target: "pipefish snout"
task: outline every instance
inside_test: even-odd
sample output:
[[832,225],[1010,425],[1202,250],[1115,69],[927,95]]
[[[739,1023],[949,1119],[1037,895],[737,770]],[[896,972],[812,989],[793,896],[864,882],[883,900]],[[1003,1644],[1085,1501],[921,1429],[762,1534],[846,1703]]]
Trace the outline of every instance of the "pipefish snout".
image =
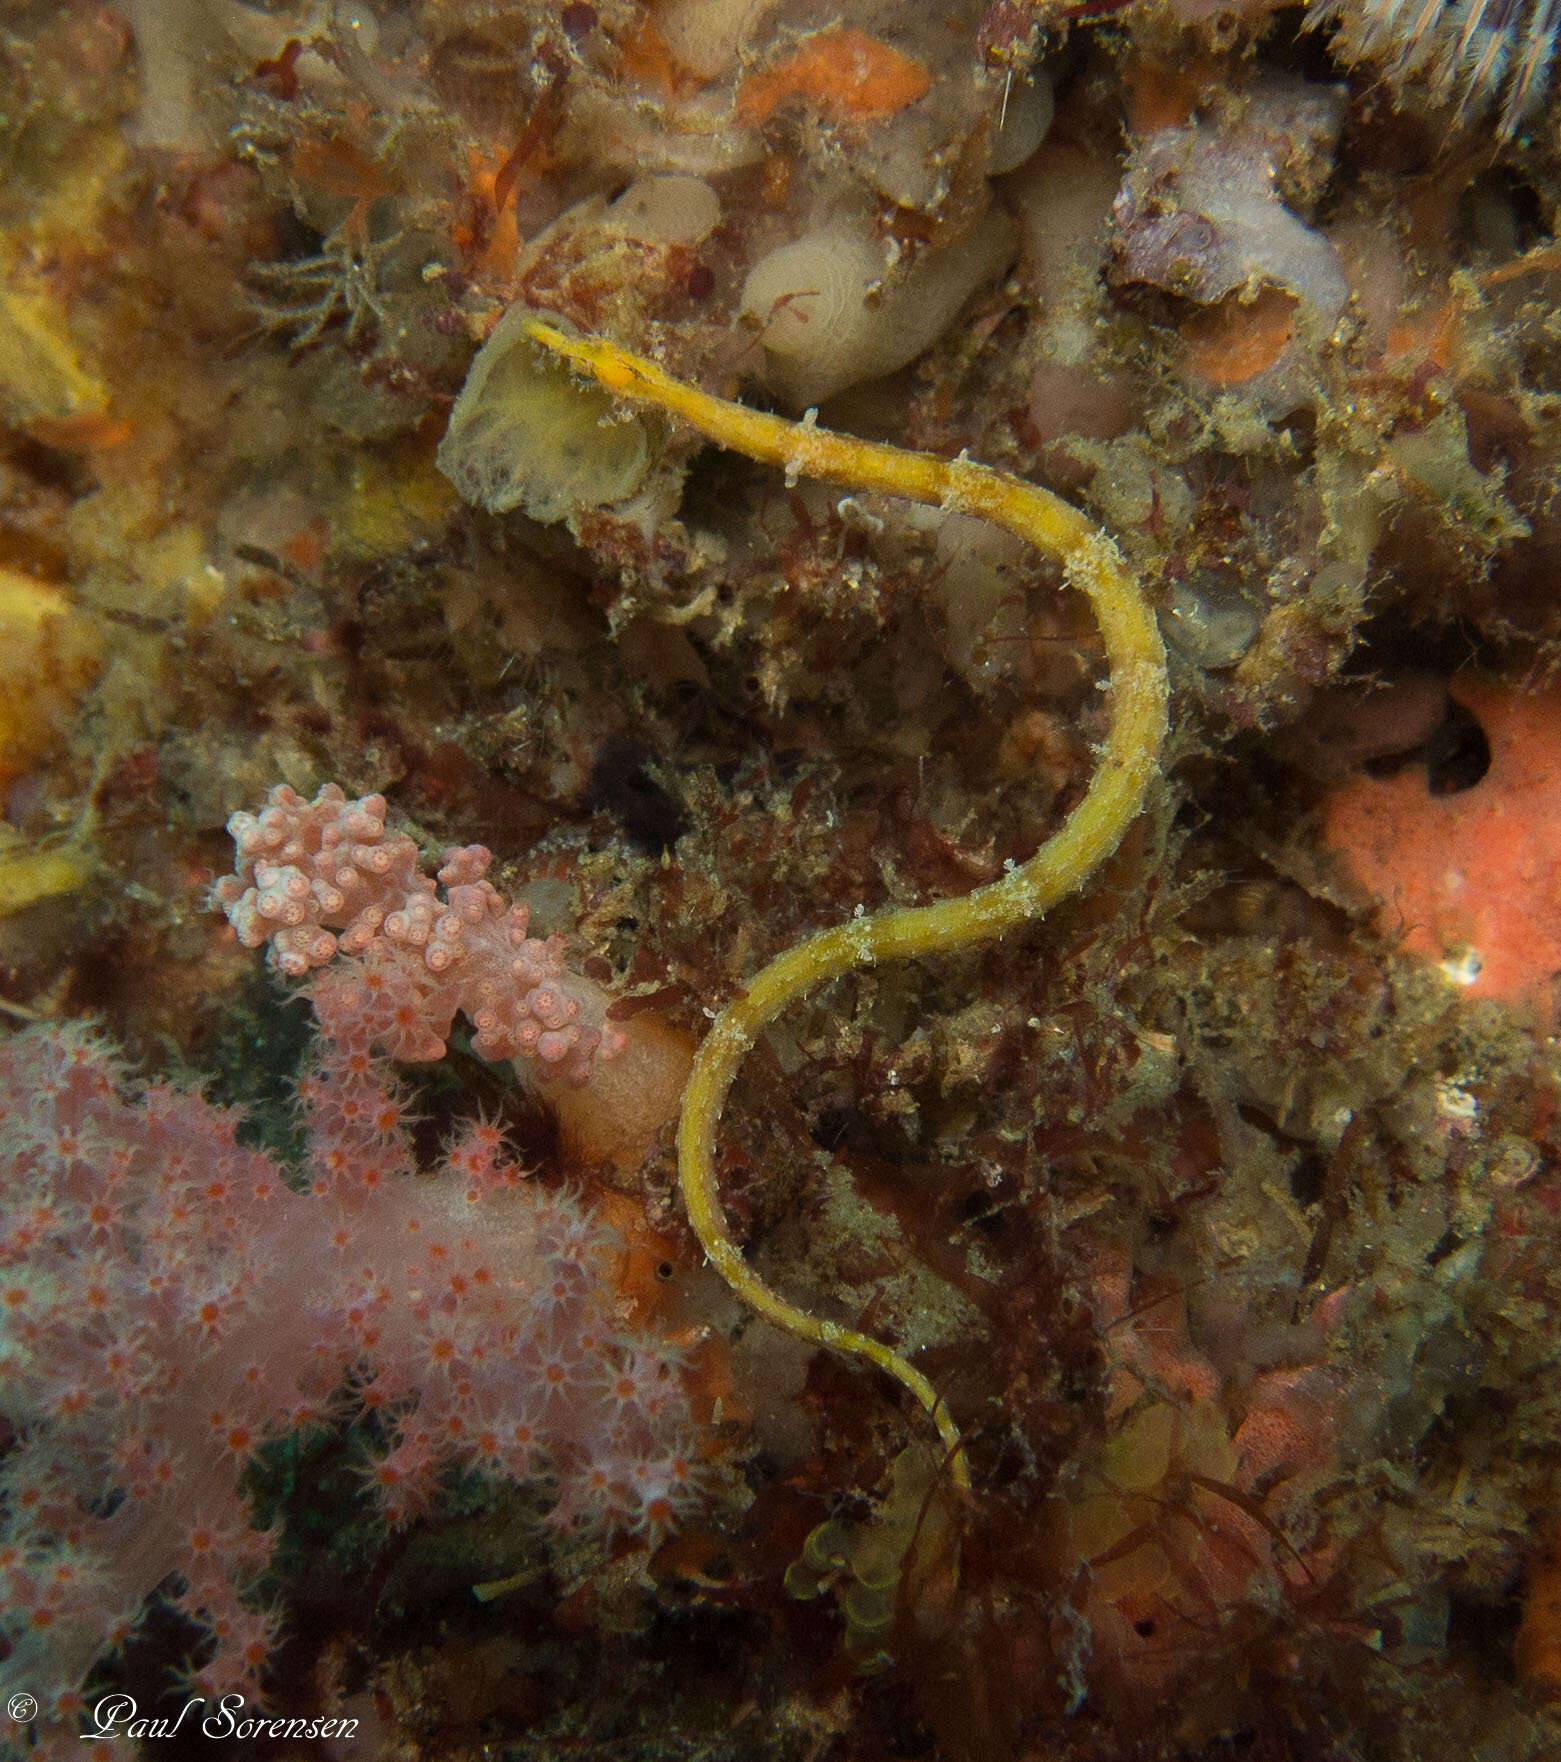
[[1167,727],[1166,658],[1154,616],[1112,542],[1075,508],[1044,489],[962,457],[949,461],[793,422],[705,394],[646,360],[601,339],[575,337],[538,318],[524,327],[536,343],[571,362],[616,396],[678,416],[721,445],[787,471],[989,518],[1059,562],[1069,583],[1088,598],[1101,631],[1110,671],[1110,727],[1088,790],[1057,832],[1029,860],[966,896],[859,917],[808,937],[771,960],[721,1011],[698,1050],[682,1102],[678,1136],[679,1182],[690,1221],[711,1263],[752,1310],[796,1337],[873,1363],[910,1391],[931,1416],[947,1449],[955,1485],[969,1489],[969,1470],[958,1427],[929,1379],[884,1342],[799,1308],[772,1291],[749,1267],[730,1235],[715,1176],[716,1130],[737,1069],[765,1026],[804,991],[852,969],[984,941],[1033,919],[1083,884],[1137,815],[1158,765]]
[[1493,107],[1500,136],[1510,138],[1536,109],[1549,88],[1561,25],[1561,0],[1314,0],[1307,22],[1335,26],[1331,45],[1336,56],[1349,66],[1358,61],[1377,63],[1391,85],[1420,84],[1437,103],[1454,102],[1459,120]]

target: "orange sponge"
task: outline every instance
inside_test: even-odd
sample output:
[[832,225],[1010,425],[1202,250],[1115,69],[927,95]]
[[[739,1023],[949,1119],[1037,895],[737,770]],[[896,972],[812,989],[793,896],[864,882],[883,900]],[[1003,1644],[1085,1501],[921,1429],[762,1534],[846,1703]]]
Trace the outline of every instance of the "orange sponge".
[[738,118],[747,125],[763,122],[780,104],[797,97],[805,100],[831,121],[866,122],[886,119],[925,94],[931,84],[927,70],[883,41],[852,28],[834,28],[807,36],[792,54],[744,80],[737,99]]
[[1456,679],[1450,694],[1477,718],[1491,747],[1490,770],[1473,788],[1434,797],[1423,768],[1411,766],[1385,778],[1356,777],[1333,794],[1326,806],[1322,835],[1356,884],[1378,897],[1377,927],[1406,949],[1441,963],[1450,980],[1465,985],[1471,995],[1528,1003],[1553,1022],[1557,1017],[1556,977],[1561,976],[1561,689],[1524,695],[1508,687]]

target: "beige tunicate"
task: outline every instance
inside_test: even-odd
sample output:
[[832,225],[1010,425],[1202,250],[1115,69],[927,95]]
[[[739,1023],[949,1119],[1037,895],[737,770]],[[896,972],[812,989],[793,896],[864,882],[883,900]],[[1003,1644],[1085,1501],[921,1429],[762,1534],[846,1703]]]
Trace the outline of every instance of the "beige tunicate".
[[885,243],[844,224],[811,233],[762,257],[747,276],[741,303],[743,314],[757,323],[765,354],[765,380],[774,391],[799,407],[820,403],[850,385],[892,372],[915,358],[934,342],[976,288],[1005,270],[1016,251],[1015,229],[1003,211],[992,207],[960,238],[898,270]]
[[998,175],[1011,171],[1026,161],[1045,138],[1050,129],[1055,109],[1053,86],[1048,75],[1042,71],[1033,71],[1012,81],[1002,105],[999,125],[992,136],[988,154],[988,174]]
[[438,466],[466,500],[498,514],[519,507],[538,521],[560,520],[581,509],[620,502],[640,488],[649,468],[650,448],[645,420],[622,412],[607,392],[579,380],[564,363],[540,350],[522,331],[532,310],[519,302],[508,310],[473,361],[437,453]]
[[721,222],[721,206],[716,192],[704,179],[683,175],[664,175],[639,178],[606,209],[605,224],[623,237],[647,244],[697,244]]
[[1196,665],[1212,671],[1232,666],[1245,654],[1259,633],[1262,613],[1235,585],[1209,572],[1198,572],[1190,580],[1173,585],[1169,603],[1162,615],[1162,624],[1168,644]]
[[190,151],[206,145],[214,131],[201,101],[226,83],[225,41],[219,20],[221,9],[196,0],[127,0],[124,10],[133,29],[141,99],[131,129],[142,146]]
[[1027,546],[1014,535],[979,516],[943,510],[912,508],[905,510],[906,523],[935,534],[936,567],[928,588],[933,602],[941,606],[945,621],[943,651],[947,660],[975,690],[985,690],[1006,677],[1024,644],[1030,615],[1022,587],[1032,560]]
[[730,69],[776,0],[667,0],[657,13],[657,25],[662,40],[678,64],[707,81],[717,78]]
[[876,320],[866,303],[888,268],[881,248],[862,233],[842,231],[813,233],[769,253],[754,266],[744,283],[741,312],[758,321],[766,356],[766,379],[800,404],[816,403],[863,374],[857,368],[872,352]]
[[1104,266],[1109,252],[1112,203],[1121,181],[1114,156],[1088,152],[1055,136],[1047,140],[1004,185],[1005,197],[1018,211],[1022,242],[1021,276],[1028,281],[1046,316],[1042,341],[1047,358],[1063,365],[1096,369]]
[[572,98],[554,148],[557,162],[600,174],[634,178],[654,172],[681,173],[707,179],[762,161],[765,151],[763,137],[757,130],[734,125],[731,91],[716,87],[649,109],[628,90],[580,85]]

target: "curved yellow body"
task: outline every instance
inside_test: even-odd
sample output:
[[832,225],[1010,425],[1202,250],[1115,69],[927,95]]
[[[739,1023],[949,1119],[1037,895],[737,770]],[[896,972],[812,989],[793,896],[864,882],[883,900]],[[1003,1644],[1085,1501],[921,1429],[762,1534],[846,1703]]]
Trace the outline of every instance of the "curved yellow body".
[[764,1318],[806,1340],[869,1360],[913,1393],[932,1418],[947,1448],[956,1484],[968,1489],[969,1472],[957,1427],[929,1380],[883,1342],[804,1311],[775,1294],[749,1267],[731,1239],[715,1181],[714,1150],[720,1115],[737,1069],[765,1025],[799,994],[850,969],[980,942],[1037,916],[1080,886],[1116,845],[1139,810],[1158,766],[1167,724],[1167,681],[1164,650],[1153,615],[1112,541],[1076,509],[1048,491],[962,457],[948,461],[787,421],[703,393],[645,360],[600,339],[577,338],[539,319],[526,328],[537,343],[589,372],[603,387],[633,403],[655,406],[682,418],[721,445],[787,471],[989,518],[1061,563],[1068,583],[1087,595],[1103,636],[1110,672],[1111,724],[1088,791],[1061,827],[1030,860],[968,895],[920,907],[884,910],[810,936],[772,960],[721,1013],[699,1049],[683,1099],[678,1138],[679,1180],[690,1220],[710,1260],[736,1293]]

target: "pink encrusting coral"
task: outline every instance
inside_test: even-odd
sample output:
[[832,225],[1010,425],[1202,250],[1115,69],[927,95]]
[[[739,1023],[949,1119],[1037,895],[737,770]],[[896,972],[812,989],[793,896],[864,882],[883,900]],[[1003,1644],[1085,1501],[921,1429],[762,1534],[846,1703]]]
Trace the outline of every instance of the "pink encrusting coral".
[[325,785],[311,803],[279,784],[259,814],[235,813],[228,823],[237,851],[237,872],[218,881],[214,893],[246,947],[270,946],[272,963],[291,978],[329,967],[310,991],[323,1031],[342,1046],[378,1047],[393,1058],[411,1061],[440,1059],[457,1013],[473,1022],[475,1051],[487,1059],[530,1057],[544,1075],[584,1082],[594,1060],[621,1051],[625,1037],[606,1020],[607,994],[564,964],[562,936],[540,939],[528,936],[529,908],[507,902],[485,878],[492,854],[478,845],[447,848],[435,882],[421,871],[418,847],[407,834],[386,832],[386,800],[377,794],[350,801],[337,785]]
[[392,1524],[420,1507],[452,1464],[549,1488],[555,1525],[579,1519],[655,1535],[694,1494],[696,1432],[675,1346],[623,1318],[611,1277],[619,1239],[576,1197],[522,1181],[497,1128],[479,1119],[458,1131],[433,1178],[418,1178],[402,1097],[386,1068],[360,1049],[327,1042],[300,1082],[308,1190],[294,1190],[274,1157],[238,1142],[238,1117],[185,1088],[160,1084],[133,1095],[115,1050],[88,1028],[33,1028],[0,1041],[0,1305],[0,1411],[14,1439],[0,1463],[0,1632],[8,1648],[0,1683],[67,1715],[92,1662],[127,1637],[157,1587],[216,1642],[199,1675],[203,1686],[252,1688],[275,1639],[276,1616],[250,1597],[274,1538],[252,1527],[240,1476],[265,1439],[320,1418],[367,1421],[361,1476]]

